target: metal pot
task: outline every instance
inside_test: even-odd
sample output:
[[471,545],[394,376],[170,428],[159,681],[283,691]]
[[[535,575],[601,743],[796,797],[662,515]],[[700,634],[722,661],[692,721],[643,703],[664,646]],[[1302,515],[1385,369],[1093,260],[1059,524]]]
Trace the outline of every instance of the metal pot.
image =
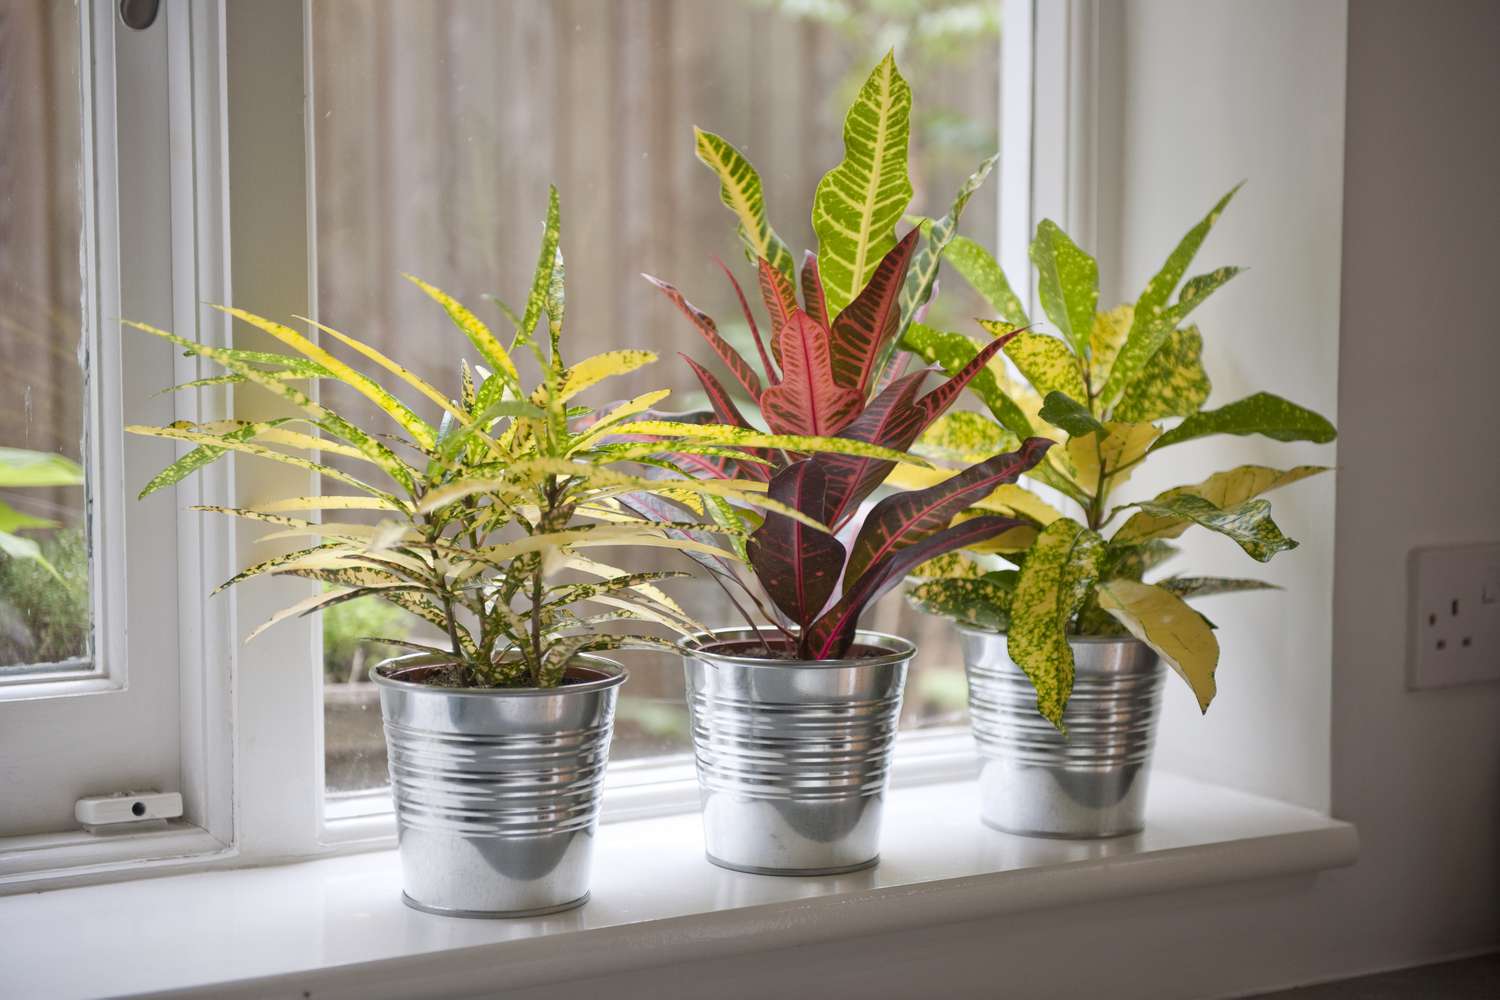
[[980,783],[982,820],[988,825],[1012,833],[1057,837],[1090,838],[1126,835],[1142,830],[1149,768],[1164,671],[1154,650],[1134,638],[1070,637],[1075,663],[1074,686],[1063,718],[1066,738],[1037,712],[1034,686],[1007,654],[1007,636],[960,627],[968,682],[971,723],[982,760]]
[[403,872],[404,901],[416,909],[453,916],[490,917],[539,915],[577,907],[588,899],[591,857],[618,689],[627,677],[620,664],[580,654],[569,668],[567,682],[557,688],[493,689],[435,687],[405,679],[442,664],[437,658],[420,654],[387,661],[371,672],[379,688]]
[[855,643],[880,649],[879,655],[831,661],[794,661],[712,651],[714,644],[754,638],[754,630],[738,627],[690,637],[681,641],[708,861],[733,870],[772,875],[828,875],[854,871],[877,864],[883,803],[907,670],[917,648],[905,639],[860,630]]

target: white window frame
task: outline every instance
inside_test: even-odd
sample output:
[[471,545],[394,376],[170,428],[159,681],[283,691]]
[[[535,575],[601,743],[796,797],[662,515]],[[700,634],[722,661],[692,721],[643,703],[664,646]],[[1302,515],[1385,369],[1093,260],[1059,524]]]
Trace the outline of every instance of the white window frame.
[[[248,558],[257,532],[189,511],[177,521],[176,594],[180,615],[182,789],[188,810],[185,822],[151,836],[99,838],[79,833],[32,845],[0,844],[0,892],[190,868],[266,863],[392,845],[394,826],[386,793],[327,804],[324,792],[323,701],[319,622],[314,618],[289,621],[245,646],[239,637],[298,595],[299,582],[257,580],[210,600],[202,596]],[[230,344],[229,322],[202,303],[231,301],[267,315],[315,315],[314,193],[308,179],[312,153],[310,57],[305,45],[311,22],[307,0],[164,0],[156,31],[163,32],[170,80],[166,127],[172,149],[169,262],[173,328],[210,343]],[[1045,215],[1074,223],[1039,181],[1076,170],[1077,143],[1045,132],[1041,118],[1060,86],[1074,88],[1087,48],[1063,41],[1089,36],[1094,1],[1005,0],[999,211],[1005,220],[1024,219],[1001,227],[1001,262],[1011,274],[1030,274],[1025,247],[1035,220]],[[689,755],[614,764],[605,788],[605,822],[695,809],[698,795]],[[288,467],[234,457],[178,486],[174,509],[212,500],[245,507],[270,496],[312,492],[311,477]],[[899,741],[893,783],[900,785],[968,777],[977,766],[966,726],[905,733]],[[224,393],[196,411],[191,394],[181,394],[179,416],[193,420],[231,413],[242,419],[264,418],[274,407],[261,395]],[[97,39],[123,32],[112,0],[89,0],[84,4]],[[100,281],[99,316],[120,316],[118,282]],[[97,243],[138,247],[123,215],[118,235],[101,228]],[[109,170],[99,170],[95,152],[102,220],[109,221]],[[180,381],[199,376],[197,360],[178,358],[174,375]],[[161,142],[161,136],[137,136],[121,126],[121,142]],[[236,346],[257,346],[244,329],[236,329]],[[151,392],[163,387],[124,384],[124,393]],[[94,61],[94,74],[108,77],[107,61]],[[1067,30],[1058,31],[1057,8],[1064,7]],[[134,469],[122,470],[131,484],[142,480]],[[1030,306],[1033,290],[1017,287]]]
[[[227,396],[210,393],[145,404],[161,388],[163,361],[178,382],[200,376],[197,361],[118,324],[120,316],[151,318],[210,341],[223,339],[224,327],[199,306],[227,291],[215,241],[222,230],[222,168],[215,146],[198,138],[217,121],[216,10],[179,0],[165,4],[156,35],[132,35],[115,18],[115,3],[100,0],[80,6],[80,72],[83,107],[84,318],[88,417],[84,460],[88,475],[96,670],[15,676],[0,692],[0,751],[24,757],[27,785],[7,787],[4,811],[10,820],[46,822],[48,832],[0,837],[0,893],[123,875],[175,863],[182,858],[233,854],[232,744],[230,605],[206,600],[207,589],[233,566],[232,534],[222,525],[181,510],[190,503],[221,503],[228,497],[231,472],[227,467],[137,505],[133,492],[173,454],[156,443],[125,436],[123,426],[133,419],[214,419],[226,413]],[[115,786],[121,773],[184,796],[184,816],[162,829],[110,836],[54,827],[77,796],[143,789]],[[164,532],[174,536],[176,559],[151,557]],[[47,739],[66,739],[84,755],[51,755]],[[144,765],[120,747],[152,748]],[[162,607],[172,608],[171,628],[161,624]]]

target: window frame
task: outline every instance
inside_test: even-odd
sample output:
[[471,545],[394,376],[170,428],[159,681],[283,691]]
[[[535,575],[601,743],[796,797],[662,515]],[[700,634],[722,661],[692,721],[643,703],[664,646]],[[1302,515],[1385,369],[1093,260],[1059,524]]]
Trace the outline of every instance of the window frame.
[[[176,0],[164,4],[154,37],[127,35],[110,2],[99,0],[79,6],[83,142],[83,314],[87,358],[85,462],[88,474],[96,671],[17,678],[0,691],[0,709],[23,723],[3,730],[3,741],[26,746],[38,724],[89,751],[87,761],[51,762],[29,773],[34,787],[59,789],[70,798],[143,789],[142,781],[183,794],[184,816],[157,829],[94,835],[75,828],[0,838],[0,893],[119,877],[196,858],[232,855],[234,829],[232,720],[233,607],[205,596],[237,561],[227,526],[184,510],[189,504],[226,502],[233,470],[216,468],[143,505],[129,494],[177,451],[124,435],[124,425],[161,386],[161,362],[169,360],[175,382],[201,377],[199,362],[120,327],[118,317],[139,316],[165,321],[208,342],[226,342],[227,326],[201,304],[228,294],[219,239],[225,194],[221,149],[208,138],[219,126],[219,9]],[[162,400],[147,418],[211,420],[228,414],[228,393],[203,393]],[[147,769],[117,750],[123,730],[132,726],[133,739],[163,750]],[[165,531],[173,536],[175,558],[143,558]],[[24,792],[6,805],[23,818],[40,805]],[[120,191],[144,176],[155,182],[123,199]],[[144,718],[139,701],[153,699]]]
[[[263,863],[392,846],[395,826],[385,790],[331,805],[324,788],[322,636],[316,617],[287,622],[246,646],[239,637],[298,596],[295,580],[253,581],[210,600],[208,589],[237,571],[258,532],[182,509],[203,501],[248,506],[268,495],[309,492],[310,475],[236,456],[199,473],[160,501],[179,511],[175,594],[180,612],[181,786],[187,811],[184,822],[150,835],[101,838],[77,832],[29,844],[0,843],[0,893],[196,868]],[[233,301],[269,315],[316,315],[315,193],[309,181],[314,139],[308,115],[313,84],[308,47],[312,11],[307,0],[260,0],[254,5],[216,0],[164,0],[156,29],[164,33],[170,87],[166,120],[171,149],[170,260],[172,323],[208,343],[230,344],[229,320],[204,304]],[[1034,220],[1046,214],[1069,221],[1032,182],[1059,173],[1071,150],[1044,130],[1037,116],[1052,88],[1074,82],[1079,51],[1056,26],[1052,6],[1029,0],[1005,0],[1002,48],[1000,214],[1013,222],[1001,227],[1001,261],[1013,273],[1030,273],[1025,248]],[[605,822],[693,810],[699,800],[690,754],[614,764],[606,781]],[[969,777],[978,767],[966,725],[905,732],[899,740],[892,783],[898,786]],[[264,419],[273,403],[227,391],[205,397],[203,412],[183,393],[179,414],[188,419]],[[112,0],[94,0],[83,8],[99,38],[121,31]],[[112,284],[100,282],[98,316],[119,316],[119,268]],[[1068,24],[1088,24],[1094,0],[1066,0]],[[130,231],[107,232],[108,212],[98,245],[137,246]],[[198,359],[177,358],[174,374],[179,382],[200,376]],[[161,141],[121,127],[121,142]],[[257,346],[242,328],[232,338],[236,346]],[[115,198],[103,171],[98,197]],[[157,391],[125,382],[118,393]],[[1030,307],[1035,295],[1029,282],[1019,293]],[[106,62],[95,61],[93,73],[107,74]]]

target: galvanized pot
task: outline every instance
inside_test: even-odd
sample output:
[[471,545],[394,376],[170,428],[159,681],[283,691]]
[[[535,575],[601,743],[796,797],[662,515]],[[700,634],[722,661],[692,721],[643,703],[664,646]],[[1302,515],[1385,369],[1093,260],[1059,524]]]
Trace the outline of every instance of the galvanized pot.
[[680,641],[702,804],[707,860],[733,870],[772,875],[829,875],[859,870],[877,863],[883,803],[907,670],[917,647],[903,639],[861,630],[855,642],[882,650],[879,655],[835,661],[794,661],[712,652],[713,644],[755,637],[754,631],[741,627],[690,637]]
[[577,907],[588,899],[591,857],[618,689],[627,677],[620,664],[580,654],[569,668],[569,682],[555,688],[505,689],[441,688],[401,679],[438,664],[426,654],[386,661],[371,672],[379,688],[402,864],[405,902],[417,909],[453,916],[494,917],[539,915]]
[[1075,680],[1064,716],[1066,738],[1037,712],[1034,686],[1008,655],[1006,635],[960,628],[968,682],[971,723],[982,760],[980,783],[982,820],[988,825],[1015,834],[1092,839],[1130,834],[1142,830],[1149,768],[1164,671],[1154,650],[1134,638],[1070,637],[1075,663]]

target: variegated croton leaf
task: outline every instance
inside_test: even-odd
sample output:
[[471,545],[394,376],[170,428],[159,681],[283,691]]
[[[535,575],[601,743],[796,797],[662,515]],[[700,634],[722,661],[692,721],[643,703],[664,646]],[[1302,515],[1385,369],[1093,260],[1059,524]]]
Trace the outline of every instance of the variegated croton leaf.
[[912,91],[897,70],[893,53],[888,54],[865,81],[844,121],[845,159],[822,178],[814,196],[813,227],[819,243],[818,263],[830,313],[838,315],[866,285],[881,260],[896,243],[895,230],[913,194],[907,165]]
[[[1071,682],[1070,634],[1135,635],[1151,646],[1190,683],[1204,708],[1212,697],[1217,648],[1210,623],[1183,603],[1183,598],[1267,587],[1260,581],[1176,576],[1152,585],[1143,578],[1176,550],[1168,543],[1195,524],[1225,535],[1260,562],[1297,545],[1278,528],[1260,494],[1324,470],[1311,465],[1284,470],[1248,465],[1111,510],[1108,497],[1160,448],[1214,434],[1261,435],[1275,440],[1328,442],[1335,430],[1321,415],[1264,392],[1213,410],[1202,410],[1212,388],[1203,366],[1203,334],[1184,322],[1193,310],[1240,271],[1226,266],[1184,280],[1193,258],[1235,191],[1231,191],[1182,239],[1136,302],[1099,312],[1097,264],[1053,224],[1043,221],[1031,248],[1042,307],[1059,336],[1029,330],[1017,335],[1004,350],[1027,384],[1009,384],[1002,372],[984,372],[969,384],[993,417],[959,414],[967,421],[989,421],[985,433],[965,426],[962,440],[1001,450],[1009,434],[1024,437],[1034,429],[1066,441],[1028,474],[1079,505],[1078,518],[1041,517],[1015,493],[991,496],[979,509],[1024,514],[1042,530],[1028,549],[983,542],[973,552],[999,551],[1022,568],[1013,585],[1001,590],[972,573],[953,579],[927,579],[911,595],[917,605],[966,623],[1006,629],[1012,657],[1034,680],[1041,712],[1060,726]],[[992,255],[955,237],[944,254],[990,303],[1000,319],[980,322],[993,333],[1009,330],[1027,319]],[[950,368],[974,347],[967,337],[911,326],[902,346]],[[896,477],[908,486],[940,481],[946,470],[903,470]],[[921,454],[952,462],[953,450],[918,443]],[[1107,543],[1101,532],[1121,514],[1129,515]],[[988,596],[993,608],[977,606]],[[984,457],[966,450],[964,459]]]

